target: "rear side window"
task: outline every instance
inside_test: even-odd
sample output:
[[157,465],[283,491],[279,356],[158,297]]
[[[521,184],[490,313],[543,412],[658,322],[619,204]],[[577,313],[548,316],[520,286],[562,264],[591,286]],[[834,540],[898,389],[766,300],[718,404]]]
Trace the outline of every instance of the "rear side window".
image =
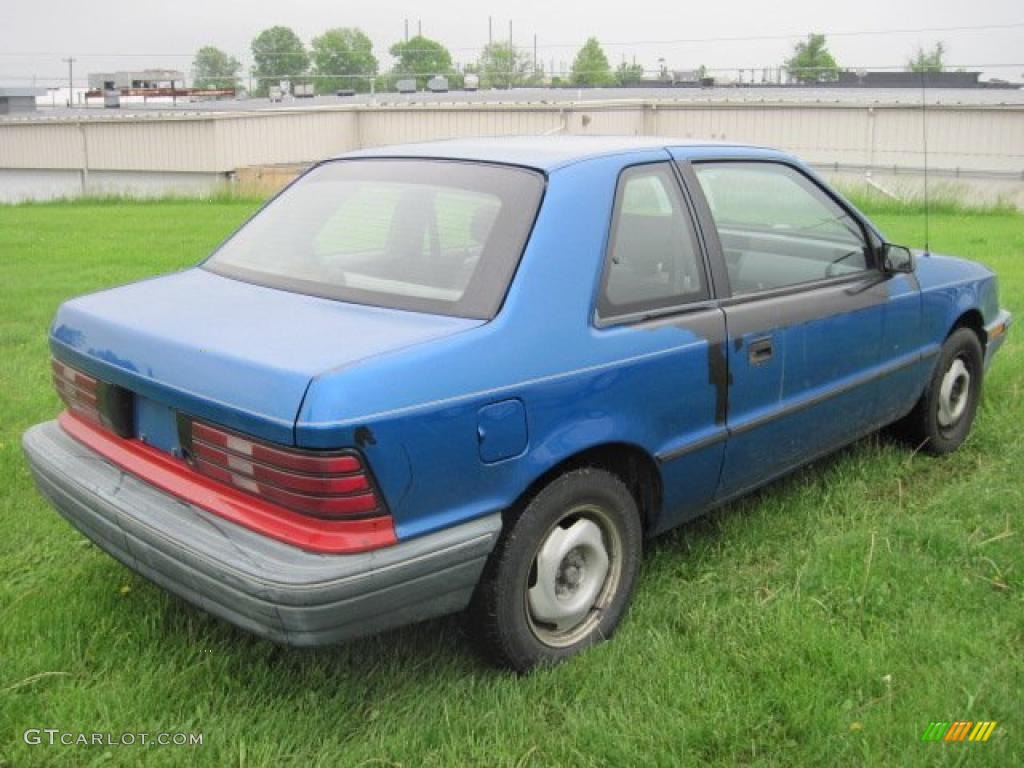
[[219,274],[282,289],[377,306],[478,318],[492,318],[501,304],[528,237],[543,190],[543,177],[537,173],[507,167],[451,161],[382,159],[338,161],[321,165],[296,182],[233,236],[203,266]]
[[816,184],[797,170],[783,164],[767,162],[694,163],[694,169],[713,216],[723,249],[731,287],[735,294],[746,294],[856,274],[869,268],[868,248],[860,225]]
[[605,318],[674,306],[708,298],[706,277],[690,214],[684,202],[677,180],[667,162],[627,168],[619,177],[611,226],[603,289],[598,309],[600,316]]

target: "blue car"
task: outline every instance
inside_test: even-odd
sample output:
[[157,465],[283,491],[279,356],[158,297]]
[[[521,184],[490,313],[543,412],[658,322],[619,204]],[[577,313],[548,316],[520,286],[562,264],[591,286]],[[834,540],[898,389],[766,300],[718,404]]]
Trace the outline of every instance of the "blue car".
[[798,160],[774,150],[739,145],[618,137],[547,137],[462,140],[357,151],[318,164],[282,192],[195,268],[69,300],[60,307],[50,333],[54,384],[67,407],[56,420],[29,428],[23,445],[40,490],[69,522],[110,555],[167,590],[248,631],[291,646],[324,644],[466,609],[468,626],[495,662],[520,670],[558,661],[614,633],[633,593],[643,542],[886,425],[896,424],[915,446],[942,455],[964,442],[975,416],[985,372],[1012,320],[998,305],[996,276],[980,264],[891,245],[867,219]]

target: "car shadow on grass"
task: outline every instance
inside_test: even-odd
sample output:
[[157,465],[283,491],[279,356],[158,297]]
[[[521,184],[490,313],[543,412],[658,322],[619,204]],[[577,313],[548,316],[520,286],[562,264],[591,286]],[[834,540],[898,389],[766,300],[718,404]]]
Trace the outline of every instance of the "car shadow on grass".
[[[160,636],[165,638],[169,652],[183,643],[220,648],[230,655],[229,667],[272,696],[302,695],[311,688],[326,691],[357,680],[361,686],[375,688],[375,682],[401,686],[406,679],[418,686],[467,676],[488,678],[512,674],[491,665],[477,653],[468,630],[469,614],[460,613],[325,647],[294,648],[265,641],[214,617],[182,600],[166,594]],[[813,494],[831,484],[864,474],[887,461],[902,465],[914,457],[893,433],[885,432],[871,435],[779,479],[739,499],[685,523],[651,541],[645,554],[645,564],[664,557],[685,559],[699,549],[703,558],[728,559],[729,549],[716,550],[715,543],[725,538],[733,520],[751,515],[767,507],[769,515],[786,513],[785,507],[799,504],[798,495],[808,490]],[[637,591],[658,590],[651,568],[643,568]],[[137,610],[153,611],[151,602]],[[162,594],[156,587],[152,589],[154,596]]]
[[[407,676],[421,684],[432,679],[449,680],[455,675],[502,675],[504,671],[490,665],[476,652],[466,628],[468,614],[458,613],[331,645],[309,648],[288,646],[262,639],[213,616],[183,600],[153,587],[154,595],[165,595],[160,636],[166,639],[167,651],[179,650],[183,641],[190,646],[229,656],[228,664],[234,672],[276,695],[302,694],[311,688],[336,686],[345,679],[367,681],[379,676],[393,682]],[[153,610],[152,604],[139,610]]]
[[[768,509],[768,514],[784,514],[792,507],[801,507],[801,494],[825,495],[835,484],[863,481],[871,493],[891,500],[894,505],[900,502],[900,495],[908,493],[916,481],[930,478],[935,471],[945,471],[947,461],[920,454],[920,447],[909,444],[895,425],[882,429],[807,464],[743,495],[679,525],[649,541],[644,556],[648,559],[660,553],[678,553],[683,557],[699,544],[708,544],[723,537],[733,521]],[[873,488],[883,476],[888,481],[883,488]],[[779,523],[790,522],[780,517]]]

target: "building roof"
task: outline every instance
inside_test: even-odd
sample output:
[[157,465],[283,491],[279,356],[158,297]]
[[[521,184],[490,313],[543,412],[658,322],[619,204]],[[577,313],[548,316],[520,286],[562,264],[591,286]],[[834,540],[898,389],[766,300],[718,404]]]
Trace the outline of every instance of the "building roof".
[[43,96],[47,92],[45,88],[21,87],[0,87],[0,98],[33,98]]
[[[142,103],[142,97],[122,99],[119,110],[105,109],[97,98],[89,108],[52,106],[40,101],[40,111],[31,121],[71,120],[84,121],[152,120],[221,118],[258,113],[316,112],[338,110],[405,108],[456,110],[484,107],[490,109],[546,109],[563,105],[576,109],[631,108],[641,104],[672,108],[722,107],[729,109],[791,106],[840,109],[862,107],[892,108],[921,107],[923,97],[919,88],[873,88],[736,86],[708,88],[614,88],[570,89],[523,88],[466,92],[400,94],[392,92],[349,96],[323,95],[307,98],[287,98],[280,103],[264,98],[243,98],[194,102],[180,97],[176,106],[169,98]],[[1021,109],[1024,104],[1024,89],[975,88],[971,89],[948,89],[928,88],[923,96],[927,104],[936,108]]]
[[452,139],[418,143],[393,145],[363,149],[341,154],[339,158],[374,157],[411,157],[456,159],[513,164],[549,171],[582,160],[626,152],[686,147],[694,148],[711,146],[724,147],[746,147],[753,146],[740,143],[666,138],[662,137],[553,135],[549,136],[516,136]]
[[180,70],[157,68],[141,69],[111,70],[99,72],[90,72],[88,77],[108,77],[118,75],[128,76],[137,79],[152,79],[159,80],[184,79],[184,72]]

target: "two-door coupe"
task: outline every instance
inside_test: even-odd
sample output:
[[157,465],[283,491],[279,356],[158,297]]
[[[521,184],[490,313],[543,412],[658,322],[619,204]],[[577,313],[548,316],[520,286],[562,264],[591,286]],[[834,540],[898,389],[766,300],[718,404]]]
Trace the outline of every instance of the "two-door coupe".
[[22,442],[40,489],[74,526],[117,559],[173,593],[247,630],[289,645],[318,645],[469,608],[469,625],[495,660],[518,669],[554,662],[610,635],[620,622],[634,588],[643,541],[894,421],[920,446],[945,454],[966,439],[979,400],[983,375],[1011,321],[997,303],[996,275],[979,264],[892,246],[868,220],[799,161],[778,151],[738,145],[618,137],[548,137],[462,140],[359,151],[315,165],[194,268],[73,299],[61,305],[50,333],[54,382],[67,408],[56,420],[29,428]]

